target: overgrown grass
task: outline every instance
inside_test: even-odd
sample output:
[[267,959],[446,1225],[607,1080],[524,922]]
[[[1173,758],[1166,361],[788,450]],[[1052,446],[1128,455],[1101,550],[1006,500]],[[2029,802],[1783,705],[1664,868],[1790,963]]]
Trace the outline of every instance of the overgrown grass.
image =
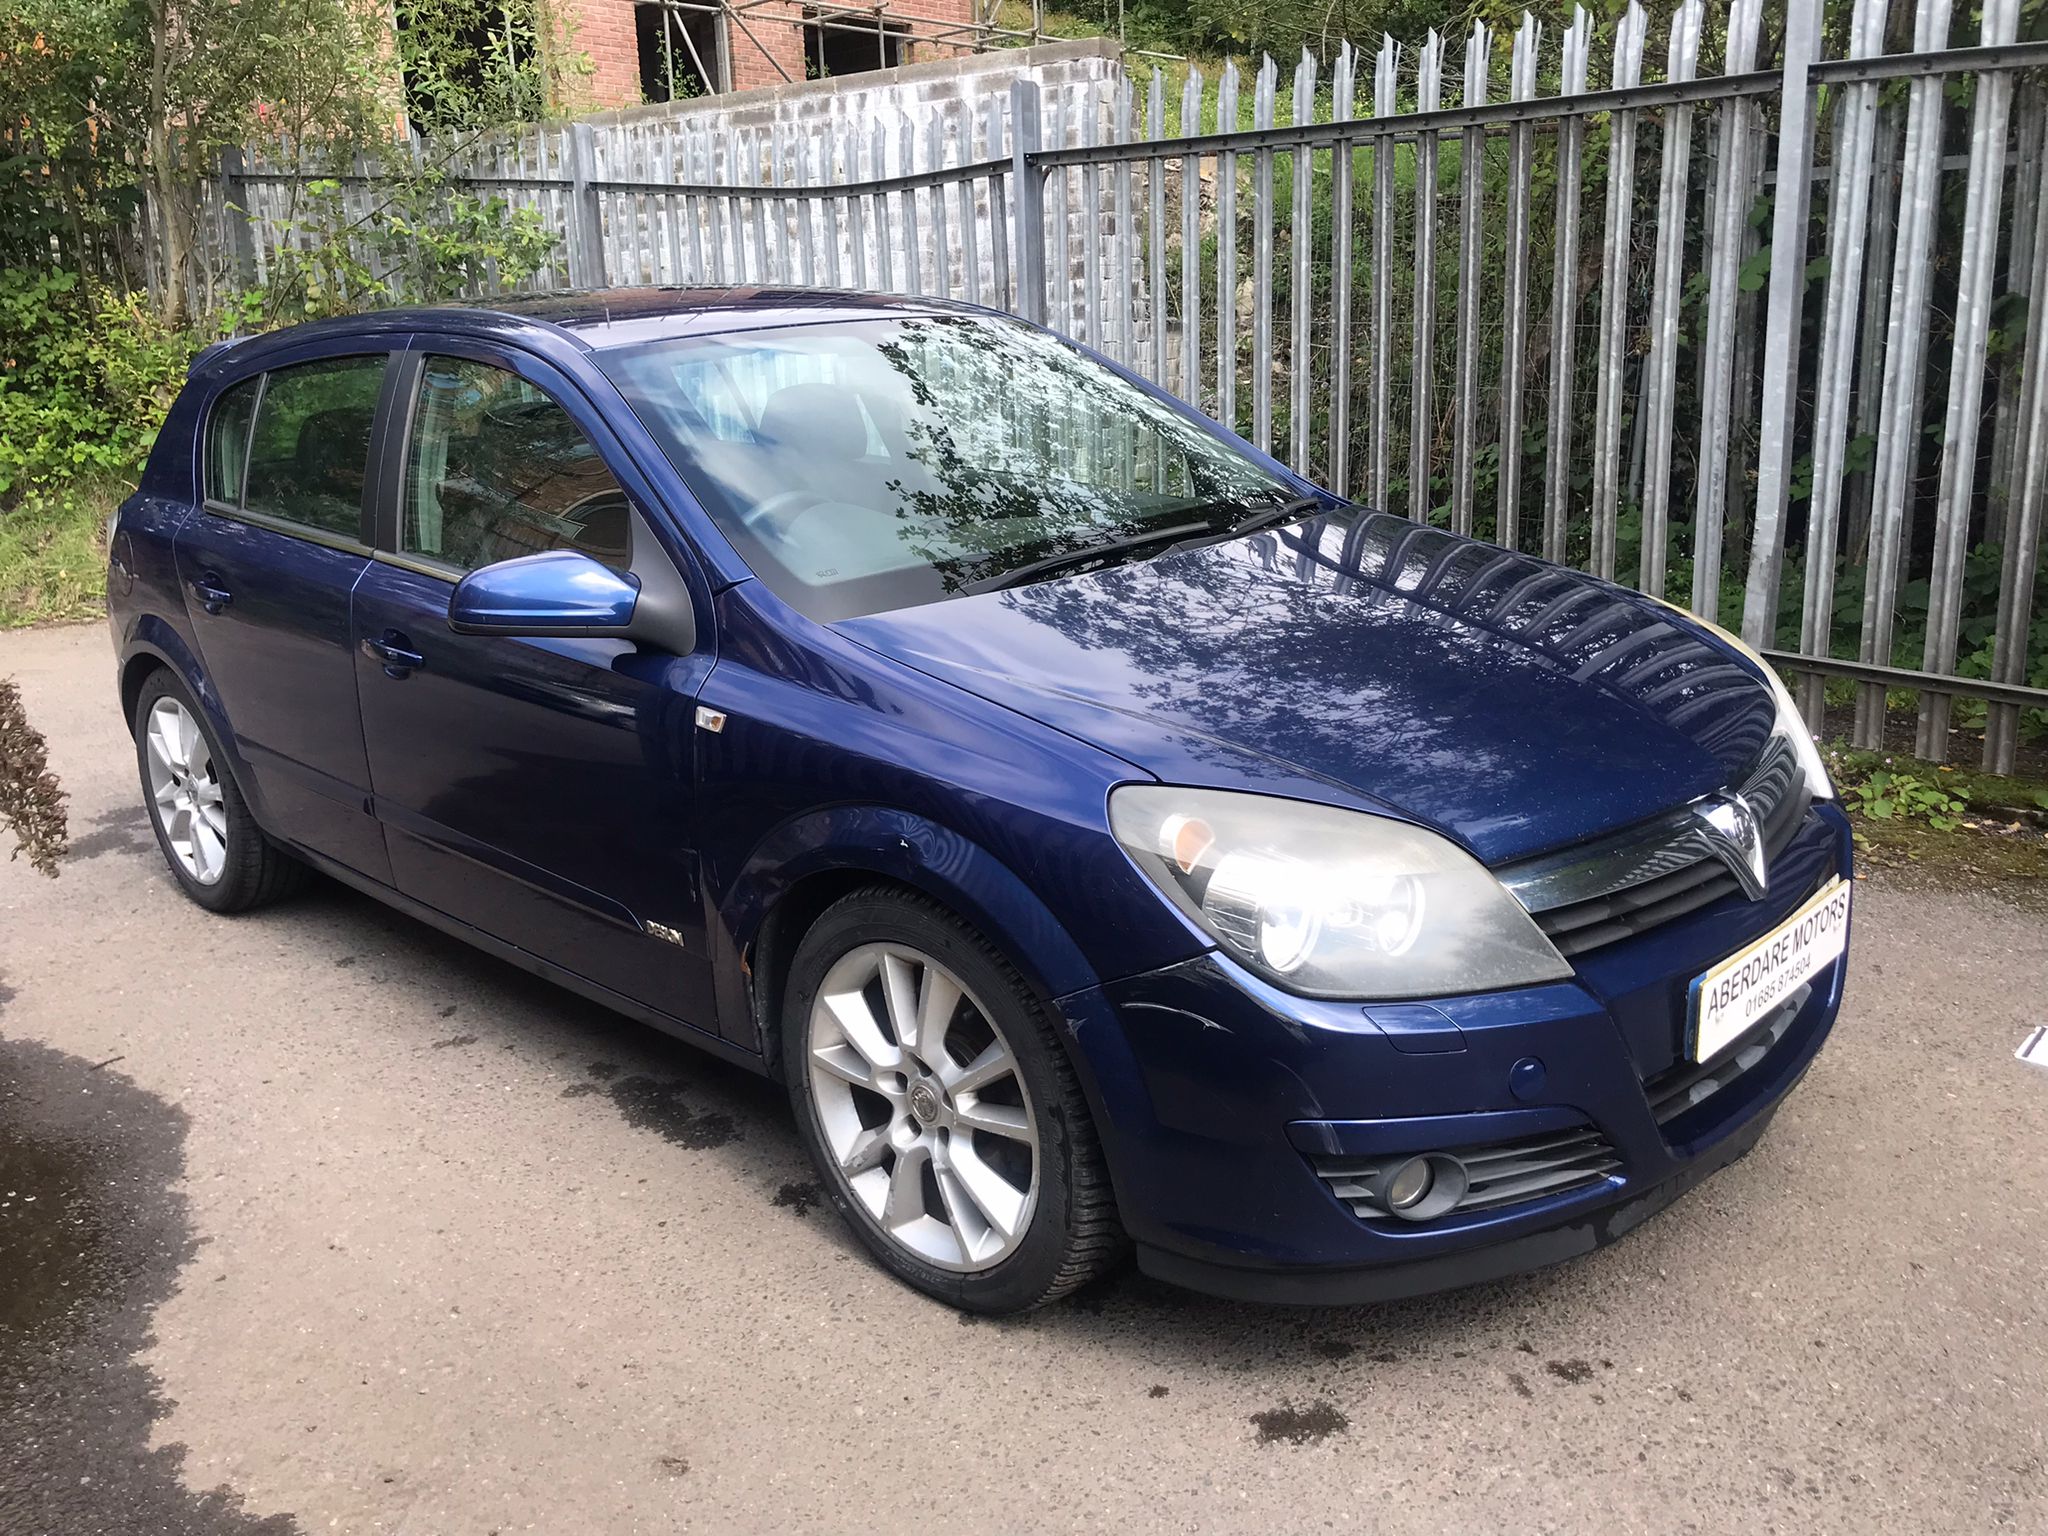
[[1904,754],[1858,750],[1837,742],[1823,750],[1853,824],[1860,862],[1866,867],[1912,873],[1941,883],[2000,889],[2037,905],[2048,898],[2048,781],[2027,777],[2000,777],[1963,765],[1933,765]]
[[107,520],[127,490],[115,481],[75,482],[60,493],[36,495],[0,515],[0,630],[40,623],[88,620],[104,613],[106,558],[103,537]]

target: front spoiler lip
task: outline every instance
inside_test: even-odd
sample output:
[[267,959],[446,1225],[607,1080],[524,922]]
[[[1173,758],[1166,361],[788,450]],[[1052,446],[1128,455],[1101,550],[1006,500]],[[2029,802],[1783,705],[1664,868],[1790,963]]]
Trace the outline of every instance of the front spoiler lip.
[[1155,1278],[1199,1292],[1235,1300],[1301,1305],[1349,1305],[1427,1295],[1510,1277],[1569,1260],[1611,1244],[1666,1208],[1707,1178],[1746,1155],[1760,1139],[1783,1100],[1804,1077],[1803,1071],[1778,1097],[1754,1113],[1745,1124],[1654,1186],[1625,1190],[1619,1198],[1539,1230],[1459,1252],[1377,1266],[1257,1268],[1197,1259],[1162,1248],[1140,1244],[1136,1256],[1141,1270]]

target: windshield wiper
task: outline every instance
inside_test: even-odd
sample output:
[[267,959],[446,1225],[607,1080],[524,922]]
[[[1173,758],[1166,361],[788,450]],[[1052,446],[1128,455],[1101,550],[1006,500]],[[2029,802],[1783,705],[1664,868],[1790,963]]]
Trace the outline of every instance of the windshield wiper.
[[[1292,520],[1310,511],[1321,507],[1323,499],[1318,495],[1304,494],[1278,503],[1262,506],[1221,531],[1205,525],[1199,535],[1185,540],[1175,548],[1218,543],[1260,531]],[[1220,510],[1231,503],[1215,503],[1200,510],[1209,511]]]
[[1060,571],[1115,559],[1161,544],[1173,544],[1211,531],[1206,523],[1186,523],[1139,533],[1097,544],[1054,553],[964,585],[960,590],[970,595],[1015,587]]
[[1304,494],[1258,509],[1231,526],[1223,537],[1239,537],[1285,522],[1322,505],[1322,497],[1312,494]]

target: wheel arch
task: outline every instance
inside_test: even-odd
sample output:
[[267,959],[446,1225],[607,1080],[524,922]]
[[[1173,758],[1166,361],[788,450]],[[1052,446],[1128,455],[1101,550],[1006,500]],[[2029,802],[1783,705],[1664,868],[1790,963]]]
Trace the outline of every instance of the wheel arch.
[[181,636],[169,625],[152,616],[143,620],[119,664],[118,687],[124,723],[133,739],[136,706],[149,677],[159,670],[169,672],[199,705],[241,794],[261,823],[266,820],[265,809],[254,791],[254,781],[240,752],[238,740],[217,693],[207,681],[202,667]]
[[1058,918],[1006,863],[978,843],[925,817],[881,807],[840,806],[814,812],[786,823],[760,842],[718,903],[721,922],[735,945],[752,1022],[771,1070],[779,1071],[779,1020],[789,959],[816,917],[845,894],[879,884],[934,901],[1002,954],[1045,1003],[1098,983],[1098,977]]
[[158,671],[167,671],[177,675],[177,669],[162,655],[152,650],[140,649],[129,656],[122,665],[119,678],[119,694],[123,720],[132,738],[135,731],[135,716],[142,689],[150,675]]

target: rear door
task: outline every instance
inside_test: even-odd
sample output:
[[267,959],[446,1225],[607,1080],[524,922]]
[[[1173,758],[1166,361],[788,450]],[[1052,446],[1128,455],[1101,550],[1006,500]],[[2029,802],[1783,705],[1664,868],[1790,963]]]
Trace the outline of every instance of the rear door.
[[381,882],[391,880],[382,832],[368,804],[370,781],[357,700],[349,616],[352,591],[369,564],[367,468],[388,359],[384,351],[291,363],[236,383],[216,398],[207,423],[204,506],[175,535],[175,558],[200,659],[251,773],[259,818],[269,831]]
[[573,548],[642,579],[644,593],[682,581],[616,469],[624,457],[585,398],[547,364],[515,350],[437,338],[435,352],[403,358],[406,432],[395,435],[383,459],[379,552],[354,592],[356,663],[370,774],[400,891],[642,1004],[715,1031],[692,819],[694,697],[711,660],[709,646],[588,638],[516,638],[457,635],[446,620],[455,583],[471,569],[547,549]]

